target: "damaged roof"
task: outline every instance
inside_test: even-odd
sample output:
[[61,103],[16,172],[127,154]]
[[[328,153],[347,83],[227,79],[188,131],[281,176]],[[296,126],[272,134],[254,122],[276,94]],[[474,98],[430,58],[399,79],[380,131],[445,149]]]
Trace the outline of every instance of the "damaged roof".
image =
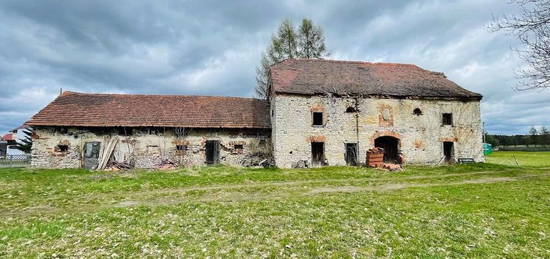
[[384,96],[400,98],[449,99],[472,100],[481,100],[481,95],[467,90],[446,78],[444,74],[423,69],[415,65],[391,63],[375,63],[355,61],[345,61],[318,59],[288,59],[271,67],[272,93],[300,94],[305,95],[331,94],[340,95]]
[[177,127],[200,128],[270,128],[269,117],[269,111],[267,102],[259,99],[231,97],[197,96],[155,95],[107,94],[94,94],[70,92],[66,91],[34,116],[26,124],[32,126],[71,126],[94,127]]

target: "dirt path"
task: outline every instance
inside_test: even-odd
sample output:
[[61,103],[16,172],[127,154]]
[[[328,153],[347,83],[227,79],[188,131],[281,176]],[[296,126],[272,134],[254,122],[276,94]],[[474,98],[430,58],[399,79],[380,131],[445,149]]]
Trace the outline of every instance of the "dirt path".
[[517,181],[521,177],[497,177],[493,178],[486,178],[470,180],[466,180],[455,182],[427,184],[385,184],[374,186],[363,187],[351,186],[330,187],[322,188],[316,188],[309,193],[316,194],[320,193],[343,192],[351,192],[374,191],[387,191],[418,187],[427,187],[444,186],[448,186],[470,184],[478,184],[493,183],[502,182]]
[[[255,188],[269,186],[287,186],[296,185],[297,182],[280,183],[270,184],[230,185],[223,188],[220,186],[205,188],[200,187],[183,189],[174,189],[168,193],[174,195],[170,197],[162,197],[159,199],[141,200],[143,201],[136,200],[124,201],[114,205],[116,207],[123,207],[143,205],[147,206],[168,205],[189,201],[251,201],[277,198],[281,198],[321,194],[324,193],[349,192],[380,191],[389,191],[409,188],[462,185],[467,184],[485,184],[516,181],[527,178],[540,177],[549,177],[550,173],[544,174],[536,174],[524,175],[513,177],[489,177],[441,183],[391,183],[368,186],[355,186],[351,185],[330,187],[317,187],[309,188],[308,192],[293,193],[286,190],[281,190],[281,192],[272,192],[267,194],[247,193],[241,192],[237,190],[233,191],[230,189],[241,188]],[[186,197],[185,192],[190,191],[195,191],[198,190],[218,190],[224,192],[208,193],[192,197]],[[424,179],[424,177],[411,177],[407,179]],[[313,181],[298,181],[301,183],[310,183]],[[392,179],[396,181],[402,179]],[[164,192],[169,190],[162,190]]]
[[[175,205],[180,203],[193,201],[204,202],[225,202],[254,201],[316,195],[322,194],[379,191],[390,191],[411,188],[421,188],[439,186],[451,186],[469,184],[486,184],[517,181],[528,178],[541,177],[549,177],[550,173],[536,174],[531,174],[509,177],[489,177],[437,183],[407,183],[406,180],[431,179],[443,179],[451,177],[489,175],[503,172],[476,172],[474,173],[461,173],[431,176],[427,175],[398,178],[346,179],[324,180],[307,180],[287,182],[256,183],[246,184],[203,186],[145,191],[133,193],[117,193],[113,195],[128,197],[123,201],[113,203],[106,199],[98,204],[82,204],[75,208],[33,207],[4,213],[0,213],[3,216],[27,216],[37,214],[49,214],[91,212],[103,209],[140,206],[156,206]],[[359,183],[363,182],[382,183],[368,186],[359,186],[349,185],[339,186],[305,187],[300,185],[320,183],[340,183],[338,182]],[[277,190],[270,190],[266,192],[245,192],[247,190],[264,187],[297,187],[292,189],[281,188]],[[189,193],[197,191],[207,191],[204,193]]]
[[145,195],[153,193],[157,194],[193,191],[205,191],[229,189],[250,188],[272,187],[285,186],[297,186],[307,184],[320,184],[324,183],[329,184],[340,183],[344,182],[349,183],[374,182],[401,181],[431,179],[442,179],[454,177],[501,174],[506,172],[501,171],[480,171],[482,172],[464,173],[457,173],[441,175],[426,175],[410,176],[390,178],[365,178],[343,179],[303,180],[280,182],[254,182],[243,184],[227,184],[219,185],[199,186],[176,188],[170,189],[150,190],[134,192],[131,192],[132,195]]

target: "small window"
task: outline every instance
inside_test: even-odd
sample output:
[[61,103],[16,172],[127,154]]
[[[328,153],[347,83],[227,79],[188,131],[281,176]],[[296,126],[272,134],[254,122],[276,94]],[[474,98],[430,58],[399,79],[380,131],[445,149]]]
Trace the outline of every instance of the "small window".
[[233,152],[234,150],[234,153],[238,154],[242,154],[244,149],[244,146],[241,144],[235,144],[234,147]]
[[181,156],[182,156],[186,155],[187,149],[188,151],[188,146],[186,145],[176,145],[176,155]]
[[453,125],[453,122],[452,113],[443,113],[442,116],[442,124],[445,125]]
[[419,108],[415,108],[413,111],[413,114],[417,116],[419,116],[423,114],[421,110]]
[[56,152],[67,152],[69,148],[69,146],[67,145],[60,144],[56,146],[55,149]]
[[322,126],[323,124],[323,113],[321,112],[313,112],[313,125],[316,126]]
[[354,108],[356,107],[351,106],[349,107],[347,107],[346,112],[347,113],[354,113],[358,111]]

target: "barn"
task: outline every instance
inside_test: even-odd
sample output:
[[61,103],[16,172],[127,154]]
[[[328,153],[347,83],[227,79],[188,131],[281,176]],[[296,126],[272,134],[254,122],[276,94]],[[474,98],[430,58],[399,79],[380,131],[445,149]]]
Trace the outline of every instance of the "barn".
[[443,73],[430,71],[411,64],[378,63],[316,59],[289,59],[271,67],[267,100],[249,98],[202,96],[107,94],[64,92],[26,123],[34,128],[32,162],[33,167],[102,169],[114,164],[140,168],[159,168],[167,165],[180,166],[197,166],[219,164],[246,166],[273,164],[282,168],[364,164],[366,151],[374,147],[383,147],[385,163],[423,164],[451,163],[461,158],[484,162],[480,110],[481,95],[467,90],[448,79]]

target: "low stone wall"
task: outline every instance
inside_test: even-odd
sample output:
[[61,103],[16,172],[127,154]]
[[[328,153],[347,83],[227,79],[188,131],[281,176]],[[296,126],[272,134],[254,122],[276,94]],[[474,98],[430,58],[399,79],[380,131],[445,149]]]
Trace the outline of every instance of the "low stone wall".
[[110,128],[73,128],[51,127],[36,127],[33,139],[32,159],[31,166],[41,168],[83,168],[84,147],[86,142],[101,142],[101,148],[105,147],[109,140],[117,138],[118,142],[113,152],[113,159],[119,162],[130,162],[137,168],[155,168],[164,161],[168,160],[182,166],[201,166],[206,164],[205,146],[206,140],[216,140],[220,142],[219,157],[219,163],[235,166],[249,165],[260,159],[271,157],[271,144],[269,130],[242,129],[186,129],[184,135],[177,136],[173,129],[153,128],[136,128],[132,129]]

